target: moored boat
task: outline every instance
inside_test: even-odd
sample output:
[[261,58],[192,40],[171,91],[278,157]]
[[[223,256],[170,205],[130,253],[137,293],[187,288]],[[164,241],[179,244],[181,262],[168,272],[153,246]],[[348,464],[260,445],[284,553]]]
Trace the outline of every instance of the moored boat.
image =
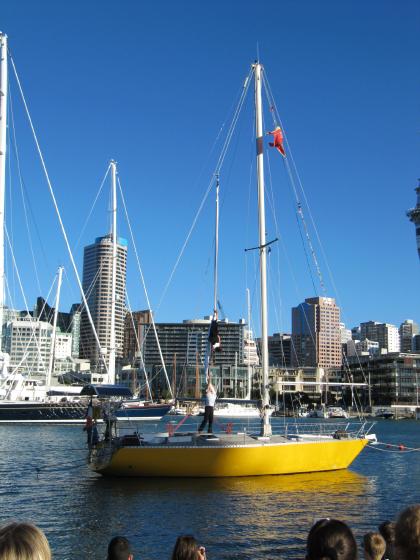
[[[124,435],[122,429],[113,437],[108,437],[95,446],[90,455],[90,466],[96,473],[115,476],[218,477],[274,475],[346,469],[369,442],[371,425],[364,423],[352,427],[347,422],[335,430],[330,424],[328,431],[318,423],[312,430],[307,424],[294,430],[287,424],[281,433],[273,433],[270,418],[269,386],[268,381],[268,343],[266,258],[270,243],[266,240],[264,200],[263,123],[261,102],[263,69],[258,61],[251,66],[255,84],[255,125],[256,131],[259,222],[260,285],[261,293],[261,339],[263,386],[263,394],[260,425],[258,433],[250,433],[244,429],[232,431],[231,427],[225,432],[205,435],[178,431],[179,425],[169,431],[152,434],[136,432]],[[285,158],[286,154],[277,134],[273,144]],[[215,172],[217,200],[219,185],[219,168]],[[215,290],[215,315],[212,321],[217,323]],[[216,260],[215,283],[217,279],[217,264]]]

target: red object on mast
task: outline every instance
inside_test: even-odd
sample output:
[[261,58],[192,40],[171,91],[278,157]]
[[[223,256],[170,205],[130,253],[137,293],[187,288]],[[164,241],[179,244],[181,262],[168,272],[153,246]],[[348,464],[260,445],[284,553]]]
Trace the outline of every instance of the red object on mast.
[[283,145],[283,134],[281,129],[278,125],[274,131],[268,132],[268,134],[273,135],[273,142],[268,143],[271,147],[275,147],[281,154],[284,158],[286,155]]

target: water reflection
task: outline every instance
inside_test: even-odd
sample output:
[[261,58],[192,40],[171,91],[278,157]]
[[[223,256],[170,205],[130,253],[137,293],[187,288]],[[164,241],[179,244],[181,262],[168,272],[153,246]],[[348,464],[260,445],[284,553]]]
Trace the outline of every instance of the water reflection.
[[301,493],[314,495],[307,498],[312,499],[326,491],[329,495],[346,493],[350,500],[352,496],[358,496],[366,491],[366,487],[369,483],[368,479],[364,476],[348,470],[341,470],[328,472],[275,476],[246,477],[234,478],[195,478],[191,479],[177,478],[147,478],[139,479],[98,477],[90,481],[95,492],[115,492],[132,496],[136,493],[142,494],[160,492],[186,492],[200,494],[217,491],[234,493],[238,492],[245,496],[251,496],[257,494],[259,498],[266,494]]
[[[339,502],[343,511],[357,513],[361,499],[372,493],[368,478],[350,471],[281,476],[210,479],[133,479],[99,478],[90,480],[78,494],[82,505],[79,521],[87,527],[93,538],[97,529],[92,523],[95,512],[101,512],[100,526],[102,531],[110,532],[118,530],[130,531],[134,539],[139,539],[142,543],[155,540],[154,534],[158,526],[162,540],[161,554],[167,555],[162,542],[172,542],[179,532],[192,532],[202,539],[218,558],[270,557],[274,553],[280,557],[291,557],[301,555],[308,529],[315,519],[323,516],[330,505]],[[141,551],[142,556],[156,553],[143,547]],[[116,516],[117,511],[124,511],[123,517]],[[162,515],[166,525],[162,528]]]

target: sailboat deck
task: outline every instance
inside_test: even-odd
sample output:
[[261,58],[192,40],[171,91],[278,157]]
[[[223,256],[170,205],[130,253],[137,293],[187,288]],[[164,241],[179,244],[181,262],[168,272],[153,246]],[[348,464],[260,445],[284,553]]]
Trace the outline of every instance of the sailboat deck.
[[355,423],[355,425],[345,424],[331,424],[327,431],[324,426],[308,424],[304,427],[292,429],[290,425],[279,433],[274,433],[269,437],[260,437],[257,432],[251,434],[245,430],[230,433],[218,432],[211,434],[193,432],[189,431],[172,433],[168,432],[153,433],[149,434],[136,432],[125,436],[120,430],[120,435],[113,440],[114,447],[147,447],[151,448],[162,447],[223,447],[250,446],[254,447],[279,444],[284,443],[320,441],[335,439],[349,439],[360,438],[361,432],[366,433],[366,424]]

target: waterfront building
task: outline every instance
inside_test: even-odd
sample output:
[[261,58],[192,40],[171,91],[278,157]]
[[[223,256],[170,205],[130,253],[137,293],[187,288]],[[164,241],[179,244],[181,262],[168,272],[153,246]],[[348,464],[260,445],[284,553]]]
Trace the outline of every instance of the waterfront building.
[[[80,357],[90,360],[93,369],[99,368],[100,360],[100,355],[108,352],[110,344],[110,332],[112,301],[112,234],[97,238],[94,243],[84,248],[83,275],[83,288],[101,348],[98,348],[89,320],[86,310],[82,308],[80,330]],[[118,237],[117,245],[116,289],[115,300],[115,354],[117,358],[123,356],[124,324],[126,309],[125,302],[126,282],[127,240]]]
[[27,316],[14,320],[7,324],[6,329],[6,351],[10,357],[10,368],[20,373],[27,373],[43,375],[47,374],[51,345],[51,337],[53,328],[50,323],[43,321],[39,321],[28,315]]
[[[165,364],[175,363],[189,365],[203,365],[206,352],[210,322],[211,318],[205,318],[201,320],[185,320],[181,323],[155,323],[156,329]],[[223,365],[244,364],[244,339],[245,323],[243,319],[236,323],[229,322],[227,318],[218,322],[218,329],[221,340],[222,351],[214,353],[214,365]],[[161,360],[155,334],[153,329],[144,330],[143,358],[146,367],[161,366]]]
[[356,356],[348,359],[348,367],[354,382],[368,383],[365,391],[365,405],[369,403],[373,406],[407,405],[412,406],[418,404],[418,383],[420,379],[420,354],[394,352],[375,356],[369,355]]
[[[80,309],[80,304],[73,304],[69,313],[59,311],[57,315],[57,329],[62,333],[70,333],[72,342],[71,356],[76,358],[79,356],[80,336],[80,318],[81,314]],[[55,309],[48,304],[44,298],[38,296],[33,313],[34,320],[35,319],[53,324]]]
[[387,352],[400,352],[400,339],[398,329],[395,325],[385,323],[381,323],[373,321],[369,321],[360,324],[360,328],[361,340],[367,339],[379,342],[379,348],[386,349]]
[[334,298],[325,297],[305,298],[305,302],[292,309],[292,341],[294,350],[292,354],[292,366],[300,367],[309,366],[318,366],[326,368],[341,366],[342,356],[340,326],[340,309],[336,304]]
[[419,333],[419,325],[412,320],[408,319],[401,324],[399,328],[400,344],[400,348],[401,352],[413,352],[413,337]]
[[[29,315],[8,322],[6,326],[6,350],[10,357],[10,369],[22,373],[45,376],[48,370],[49,360],[50,360],[53,326],[48,322],[35,319]],[[53,374],[69,371],[72,367],[73,360],[71,356],[72,338],[71,333],[62,333],[57,328],[55,343],[53,367]]]
[[413,222],[415,226],[416,238],[417,249],[419,258],[420,258],[420,178],[419,183],[415,190],[417,195],[417,202],[416,207],[409,210],[406,213],[411,222]]
[[130,363],[134,363],[135,359],[139,357],[139,352],[142,351],[146,332],[151,328],[151,315],[150,310],[143,310],[141,311],[127,312],[124,325],[124,334],[123,357]]

